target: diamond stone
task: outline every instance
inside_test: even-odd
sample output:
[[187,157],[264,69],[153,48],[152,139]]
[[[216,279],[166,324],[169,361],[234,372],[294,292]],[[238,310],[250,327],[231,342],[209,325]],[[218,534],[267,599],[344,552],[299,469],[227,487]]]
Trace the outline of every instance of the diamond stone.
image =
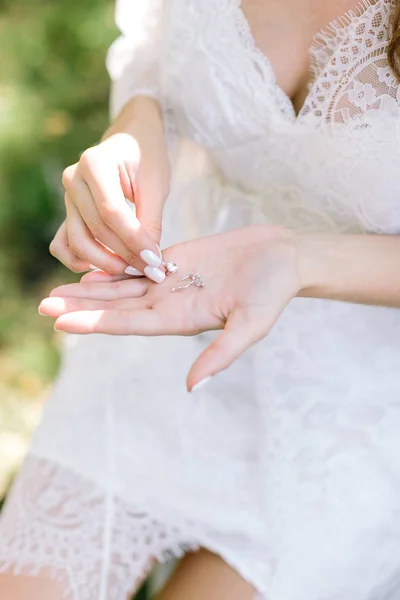
[[165,265],[164,265],[168,273],[174,274],[175,273],[178,271],[178,267],[176,263],[169,261],[170,262],[166,262]]
[[204,279],[202,275],[198,273],[194,277],[194,284],[199,287],[203,287],[205,284],[205,283]]

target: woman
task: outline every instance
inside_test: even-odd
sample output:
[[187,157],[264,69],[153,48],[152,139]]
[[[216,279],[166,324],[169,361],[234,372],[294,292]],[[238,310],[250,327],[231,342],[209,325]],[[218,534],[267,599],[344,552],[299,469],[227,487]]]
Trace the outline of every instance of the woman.
[[[52,246],[52,252],[73,270],[100,269],[84,276],[81,283],[59,288],[41,303],[41,313],[57,318],[56,329],[76,333],[129,334],[136,337],[68,336],[65,364],[25,465],[11,495],[0,526],[1,590],[5,598],[25,597],[118,600],[135,591],[155,560],[191,550],[159,598],[250,600],[256,595],[269,600],[396,600],[400,587],[400,392],[400,207],[400,95],[398,61],[400,4],[391,0],[330,2],[222,0],[207,3],[167,0],[135,9],[122,0],[116,17],[124,35],[110,50],[109,67],[114,83],[112,108],[115,118],[102,143],[65,172],[67,218]],[[157,248],[163,222],[163,261]],[[144,337],[164,334],[198,335],[194,337]],[[124,197],[135,203],[136,216],[128,209]],[[172,168],[170,181],[166,139]]]

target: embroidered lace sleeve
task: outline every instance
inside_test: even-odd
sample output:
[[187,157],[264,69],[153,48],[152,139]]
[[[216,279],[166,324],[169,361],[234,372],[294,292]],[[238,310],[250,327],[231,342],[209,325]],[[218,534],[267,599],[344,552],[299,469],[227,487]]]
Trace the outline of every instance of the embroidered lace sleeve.
[[116,7],[116,23],[121,32],[121,36],[111,45],[107,58],[107,67],[112,81],[110,110],[112,118],[116,116],[127,102],[136,95],[148,95],[159,99],[159,87],[158,62],[162,21],[162,0],[117,0]]

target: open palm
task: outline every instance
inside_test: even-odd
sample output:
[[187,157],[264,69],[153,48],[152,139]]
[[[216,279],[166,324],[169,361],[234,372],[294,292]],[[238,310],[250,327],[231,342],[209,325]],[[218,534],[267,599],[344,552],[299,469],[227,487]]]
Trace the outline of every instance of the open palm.
[[[222,333],[201,355],[192,367],[188,380],[189,390],[201,380],[226,368],[250,346],[265,337],[289,301],[302,287],[298,270],[295,237],[291,232],[280,227],[256,226],[236,230],[176,245],[163,252],[164,259],[173,261],[179,265],[179,273],[169,275],[163,284],[158,285],[144,279],[116,279],[105,274],[85,276],[80,283],[57,287],[40,305],[41,314],[57,318],[56,329],[74,333],[103,333],[121,335],[193,335],[209,330],[223,329]],[[190,273],[201,273],[205,281],[205,287],[192,286],[172,294],[171,289],[179,284],[179,279]]]

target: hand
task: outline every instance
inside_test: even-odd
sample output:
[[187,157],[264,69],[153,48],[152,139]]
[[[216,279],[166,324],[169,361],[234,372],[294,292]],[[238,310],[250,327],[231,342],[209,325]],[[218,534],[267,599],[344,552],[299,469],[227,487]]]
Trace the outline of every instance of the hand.
[[[158,283],[164,279],[163,271],[157,268],[161,262],[157,245],[160,239],[163,206],[169,191],[169,167],[164,137],[160,126],[152,127],[146,122],[137,125],[131,133],[115,133],[97,146],[85,151],[77,164],[68,167],[63,173],[63,183],[65,190],[66,219],[57,233],[50,247],[51,253],[73,271],[80,272],[88,270],[94,266],[112,274],[128,273],[138,275],[144,273]],[[136,217],[127,203],[125,197],[136,204]]]
[[[266,336],[287,304],[304,286],[299,272],[298,251],[298,236],[286,229],[272,226],[255,226],[232,231],[174,246],[164,252],[165,259],[177,262],[180,271],[175,275],[170,275],[162,285],[155,285],[144,279],[119,280],[105,274],[101,280],[90,281],[90,275],[84,277],[81,283],[58,287],[40,305],[39,313],[56,318],[56,330],[78,333],[103,333],[123,335],[194,335],[207,330],[223,329],[222,333],[199,357],[191,369],[188,379],[188,390],[204,379],[226,368],[249,347]],[[171,290],[184,275],[198,272],[204,276],[205,286],[201,288],[194,286],[171,294]]]

